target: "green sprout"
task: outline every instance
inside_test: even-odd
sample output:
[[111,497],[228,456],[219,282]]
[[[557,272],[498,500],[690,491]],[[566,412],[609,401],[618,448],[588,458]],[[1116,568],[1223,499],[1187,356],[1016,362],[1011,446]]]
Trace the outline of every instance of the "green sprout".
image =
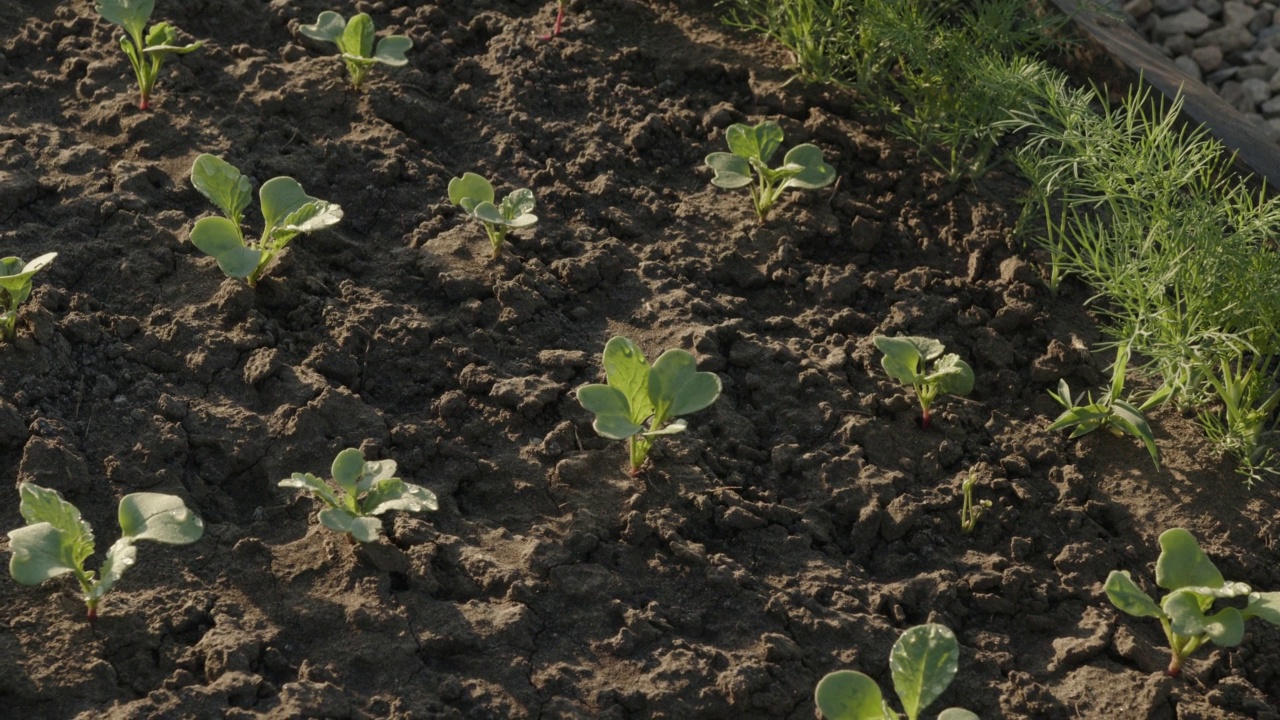
[[123,536],[111,546],[99,571],[86,570],[83,563],[94,554],[94,534],[76,507],[63,499],[57,491],[24,482],[19,486],[21,515],[29,524],[8,533],[12,553],[10,571],[15,580],[24,585],[37,585],[47,579],[68,573],[74,574],[83,592],[89,621],[94,621],[102,598],[137,560],[136,542],[146,540],[175,545],[194,543],[203,535],[203,522],[176,496],[154,493],[136,493],[127,495],[119,502],[118,517]]
[[353,88],[360,88],[370,68],[379,63],[391,66],[403,66],[408,62],[404,54],[414,45],[408,37],[401,35],[391,35],[378,40],[375,51],[374,25],[370,16],[364,12],[353,16],[349,22],[336,12],[324,10],[313,25],[301,25],[298,30],[307,37],[317,40],[336,44],[348,71]]
[[[895,690],[909,720],[916,720],[923,709],[936,700],[951,683],[958,669],[959,647],[953,632],[941,624],[927,624],[913,627],[904,632],[895,643],[890,653],[890,669]],[[815,688],[815,701],[825,720],[896,720],[900,716],[890,708],[876,682],[864,673],[848,670],[840,670],[825,675]],[[977,720],[978,716],[970,711],[954,707],[943,710],[938,720]]]
[[[1162,551],[1156,563],[1156,585],[1169,591],[1158,604],[1135,584],[1128,571],[1111,571],[1103,587],[1110,601],[1120,610],[1135,617],[1154,617],[1160,620],[1173,654],[1165,674],[1177,677],[1186,658],[1207,640],[1221,647],[1234,647],[1242,641],[1245,621],[1255,616],[1280,627],[1280,592],[1253,592],[1248,583],[1226,582],[1221,573],[1201,549],[1192,534],[1183,528],[1172,528],[1161,534],[1159,541]],[[1210,615],[1215,600],[1246,597],[1244,608],[1226,607]]]
[[1155,442],[1153,432],[1145,417],[1145,411],[1165,401],[1172,394],[1172,388],[1165,384],[1138,406],[1120,398],[1124,387],[1124,374],[1130,354],[1129,345],[1123,345],[1118,349],[1116,360],[1112,367],[1112,380],[1108,391],[1095,402],[1090,392],[1074,399],[1065,379],[1060,379],[1058,393],[1048,393],[1066,409],[1047,429],[1053,431],[1074,427],[1070,438],[1079,437],[1104,427],[1117,437],[1126,434],[1142,440],[1158,470],[1160,461],[1160,454]]
[[120,37],[120,46],[128,58],[135,73],[140,92],[139,109],[148,110],[150,106],[150,97],[162,65],[170,55],[190,53],[203,45],[203,41],[183,46],[174,45],[177,39],[176,30],[166,22],[155,23],[148,31],[145,26],[154,9],[155,0],[96,0],[96,10],[108,21],[122,26],[127,33]]
[[582,406],[597,416],[592,427],[604,438],[629,441],[630,471],[632,476],[638,475],[656,438],[660,436],[680,433],[687,429],[687,422],[681,416],[706,408],[720,396],[722,381],[713,373],[697,371],[694,356],[683,350],[668,350],[650,367],[642,351],[632,340],[618,336],[609,340],[602,355],[608,384],[589,384],[578,389],[577,397]]
[[961,513],[961,528],[964,533],[969,534],[975,529],[978,519],[990,509],[993,505],[990,500],[983,500],[975,505],[972,498],[972,491],[976,481],[976,471],[971,468],[967,477],[962,484],[963,499]]
[[[881,364],[889,376],[906,385],[911,385],[915,391],[922,409],[921,428],[929,429],[931,421],[930,408],[939,394],[968,395],[973,389],[975,378],[970,366],[954,354],[943,354],[945,346],[935,339],[908,336],[898,337],[877,336],[872,341],[883,354]],[[926,369],[926,364],[931,362],[933,367]]]
[[787,152],[780,167],[768,168],[768,162],[780,147],[784,137],[782,129],[774,121],[765,121],[753,127],[743,124],[732,124],[726,132],[726,140],[731,152],[715,152],[706,156],[705,163],[714,170],[713,185],[728,189],[750,186],[753,204],[760,222],[765,222],[772,207],[784,191],[791,188],[816,189],[830,185],[836,177],[834,168],[823,161],[822,150],[811,144],[798,145]]
[[197,248],[216,259],[219,267],[227,276],[246,280],[249,286],[254,286],[270,262],[296,235],[325,229],[337,223],[343,216],[341,206],[306,195],[297,181],[287,177],[272,178],[261,186],[259,193],[265,228],[259,241],[247,243],[241,229],[242,215],[251,202],[251,182],[234,167],[214,155],[202,154],[194,162],[191,175],[193,185],[222,211],[226,217],[209,217],[198,220],[190,234],[191,241]]
[[35,274],[49,265],[57,256],[56,251],[39,256],[26,264],[18,257],[10,257],[0,258],[0,340],[11,340],[15,337],[18,307],[29,298],[32,290],[32,279]]
[[459,177],[452,178],[448,185],[448,195],[451,202],[462,207],[467,215],[481,222],[492,245],[492,257],[497,258],[509,230],[524,228],[535,224],[539,218],[531,213],[535,205],[535,197],[531,190],[522,188],[512,192],[495,205],[495,192],[488,180],[477,174],[468,172]]
[[1280,390],[1274,387],[1275,358],[1239,350],[1232,362],[1227,359],[1220,360],[1218,373],[1206,372],[1207,382],[1221,402],[1221,412],[1204,411],[1199,414],[1208,438],[1237,460],[1237,469],[1249,485],[1269,474],[1275,475],[1275,453],[1270,440],[1273,413],[1280,404]]
[[331,465],[332,478],[341,490],[337,493],[323,480],[309,473],[296,473],[277,484],[281,487],[298,488],[308,492],[327,506],[317,514],[321,524],[330,529],[344,534],[350,542],[370,543],[377,541],[382,525],[377,516],[392,510],[419,512],[439,509],[436,494],[423,487],[406,482],[395,476],[397,465],[394,460],[366,461],[359,449],[345,449],[338,454]]

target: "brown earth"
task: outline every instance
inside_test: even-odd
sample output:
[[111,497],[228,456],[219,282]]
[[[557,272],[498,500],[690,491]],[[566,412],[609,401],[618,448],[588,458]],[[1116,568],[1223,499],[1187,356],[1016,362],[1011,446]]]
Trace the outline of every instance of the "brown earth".
[[[1175,525],[1192,530],[1229,578],[1280,590],[1276,488],[1246,489],[1186,418],[1166,409],[1153,422],[1167,461],[1158,473],[1138,443],[1099,434],[1074,441],[1045,431],[1056,409],[1046,392],[1063,375],[1077,388],[1099,383],[1108,360],[1085,350],[1101,337],[1076,287],[1052,299],[1014,232],[1020,181],[996,169],[974,188],[953,188],[843,94],[788,84],[776,49],[725,30],[710,2],[573,0],[563,37],[544,43],[556,4],[521,0],[357,3],[379,26],[413,38],[409,67],[374,69],[365,92],[351,92],[331,47],[300,39],[295,28],[330,7],[314,1],[162,0],[155,16],[208,45],[164,68],[150,112],[138,112],[129,66],[89,1],[12,0],[0,6],[0,254],[60,253],[21,315],[18,341],[0,347],[0,473],[58,489],[98,528],[100,550],[114,540],[117,498],[141,489],[179,494],[208,522],[204,539],[186,548],[148,544],[90,626],[72,580],[0,585],[0,705],[8,717],[814,718],[812,687],[830,669],[855,667],[888,684],[887,650],[903,628],[930,620],[951,626],[961,642],[960,673],[938,705],[962,704],[989,718],[1276,718],[1280,701],[1280,629],[1251,625],[1240,648],[1201,650],[1180,679],[1167,678],[1160,625],[1118,615],[1101,592],[1108,571],[1128,568],[1150,588],[1159,532]],[[219,153],[258,181],[284,174],[347,211],[337,229],[297,239],[255,290],[227,278],[186,240],[193,221],[213,210],[187,179],[199,152]],[[623,445],[598,438],[572,391],[601,377],[599,353],[611,335],[627,334],[650,352],[686,347],[723,380],[725,394],[681,435],[661,442],[641,479],[627,477]],[[275,486],[295,470],[322,474],[344,446],[398,461],[402,476],[439,494],[438,512],[387,519],[387,540],[356,549],[314,522],[314,503]],[[731,122],[777,119],[791,143],[817,142],[841,175],[835,188],[789,195],[766,226],[755,222],[744,193],[714,189],[702,162]],[[918,429],[914,399],[881,372],[874,333],[935,335],[972,364],[979,380],[970,398],[940,400],[932,430]],[[483,232],[446,202],[447,180],[467,170],[537,192],[540,220],[491,261]],[[994,509],[971,536],[959,532],[960,482],[973,466]],[[23,524],[10,490],[0,528]]]

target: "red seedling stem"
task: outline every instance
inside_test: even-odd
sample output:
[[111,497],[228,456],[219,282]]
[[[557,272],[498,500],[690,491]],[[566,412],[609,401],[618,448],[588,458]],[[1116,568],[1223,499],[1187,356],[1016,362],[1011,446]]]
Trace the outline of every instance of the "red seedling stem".
[[541,39],[545,41],[552,39],[560,34],[562,27],[562,23],[565,12],[565,3],[562,1],[558,3],[558,10],[553,32],[547,35],[541,36]]

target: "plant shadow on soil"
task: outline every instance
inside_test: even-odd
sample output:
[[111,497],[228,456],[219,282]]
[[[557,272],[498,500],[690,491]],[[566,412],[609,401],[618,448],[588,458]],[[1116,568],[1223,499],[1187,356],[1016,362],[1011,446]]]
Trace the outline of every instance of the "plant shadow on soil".
[[[842,92],[789,85],[778,50],[724,30],[711,3],[616,0],[570,3],[565,35],[543,43],[556,4],[517,0],[365,5],[379,29],[413,38],[408,67],[374,69],[365,92],[352,92],[332,51],[295,34],[327,7],[315,2],[160,3],[155,15],[208,45],[163,69],[150,114],[137,112],[127,64],[88,0],[57,5],[20,0],[0,9],[7,32],[0,57],[0,253],[60,253],[22,314],[18,341],[0,348],[0,471],[62,491],[110,544],[118,496],[141,489],[180,494],[208,521],[207,537],[187,548],[147,547],[90,627],[70,584],[0,585],[0,705],[28,717],[372,717],[813,718],[812,688],[826,671],[850,666],[887,684],[887,651],[903,628],[930,620],[951,626],[961,643],[960,672],[940,703],[963,705],[986,717],[1258,717],[1280,705],[1280,631],[1252,626],[1239,649],[1202,651],[1177,682],[1160,674],[1167,658],[1158,624],[1117,616],[1100,589],[1109,570],[1128,569],[1149,588],[1161,530],[1187,526],[1230,578],[1279,589],[1275,487],[1245,489],[1186,419],[1167,409],[1153,419],[1166,460],[1158,473],[1136,443],[1100,435],[1073,441],[1044,432],[1056,409],[1045,392],[1065,375],[1075,388],[1099,384],[1106,362],[1087,351],[1100,336],[1076,287],[1053,299],[1012,232],[1021,184],[997,168],[975,188],[952,188]],[[192,222],[213,210],[187,180],[199,152],[218,153],[259,182],[282,173],[347,211],[336,230],[297,239],[254,290],[228,279],[186,240]],[[640,479],[626,476],[624,447],[596,437],[572,390],[600,378],[599,355],[611,334],[629,335],[651,354],[686,347],[725,384],[721,400],[690,418],[690,432],[660,441]],[[439,512],[388,519],[385,542],[357,549],[315,524],[313,506],[275,484],[296,470],[323,474],[343,446],[398,461],[402,476],[439,494]],[[790,144],[816,142],[841,176],[835,188],[789,195],[762,227],[744,195],[712,188],[701,158],[720,148],[729,123],[777,119]],[[979,381],[971,397],[938,401],[934,430],[916,427],[914,399],[881,373],[873,333],[934,335],[973,365]],[[447,180],[468,170],[537,193],[539,225],[514,234],[493,262],[483,232],[446,202]],[[960,483],[972,465],[979,469],[978,497],[995,503],[970,537],[959,533]],[[0,514],[6,529],[20,526],[16,491]]]

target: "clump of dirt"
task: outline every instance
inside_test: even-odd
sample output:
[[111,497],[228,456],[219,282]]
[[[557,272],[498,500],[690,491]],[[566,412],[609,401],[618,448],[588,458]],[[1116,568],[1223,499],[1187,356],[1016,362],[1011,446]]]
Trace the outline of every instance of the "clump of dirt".
[[[974,187],[953,188],[841,92],[790,84],[776,49],[724,30],[711,3],[626,0],[571,1],[563,34],[545,42],[557,5],[519,0],[356,3],[384,30],[414,39],[406,68],[374,68],[364,92],[351,91],[333,50],[295,32],[328,7],[315,2],[161,2],[155,14],[206,46],[165,66],[149,113],[140,113],[116,32],[83,0],[53,6],[21,0],[0,9],[8,33],[0,57],[0,254],[60,253],[22,315],[17,342],[0,347],[0,471],[62,491],[110,544],[118,496],[141,489],[179,494],[208,521],[206,537],[191,547],[148,547],[89,626],[71,583],[0,587],[0,704],[21,717],[373,717],[812,718],[815,682],[833,668],[859,668],[888,685],[887,651],[903,628],[926,621],[946,623],[961,641],[960,674],[942,699],[990,717],[1258,717],[1278,712],[1280,630],[1251,626],[1240,648],[1203,650],[1178,681],[1160,674],[1167,660],[1159,624],[1118,615],[1101,592],[1108,571],[1128,568],[1148,587],[1162,529],[1187,526],[1230,578],[1280,590],[1274,487],[1247,489],[1173,410],[1153,418],[1166,461],[1158,472],[1137,443],[1100,434],[1073,441],[1044,431],[1056,408],[1045,392],[1065,375],[1075,388],[1097,383],[1106,362],[1087,351],[1100,336],[1076,288],[1051,298],[1013,231],[1021,183],[997,168]],[[187,179],[199,153],[215,152],[260,182],[284,174],[347,212],[337,229],[299,238],[253,290],[227,278],[186,239],[193,221],[213,210]],[[629,335],[651,353],[685,347],[724,382],[722,399],[690,419],[690,432],[660,442],[642,479],[628,478],[623,446],[596,437],[572,390],[601,378],[599,353],[613,334]],[[295,470],[322,474],[344,446],[398,461],[403,476],[440,496],[438,513],[389,518],[385,542],[356,548],[314,523],[312,502],[275,486]],[[757,224],[745,193],[714,189],[702,164],[732,122],[779,121],[790,144],[816,142],[840,174],[834,188],[789,195],[766,225]],[[975,368],[973,395],[937,403],[933,430],[918,429],[914,397],[884,376],[870,338],[876,333],[934,335]],[[445,200],[447,180],[468,170],[537,193],[539,225],[514,234],[493,262],[483,232]],[[993,508],[970,537],[959,533],[960,483],[974,467]],[[21,525],[15,491],[0,515],[6,529]]]

